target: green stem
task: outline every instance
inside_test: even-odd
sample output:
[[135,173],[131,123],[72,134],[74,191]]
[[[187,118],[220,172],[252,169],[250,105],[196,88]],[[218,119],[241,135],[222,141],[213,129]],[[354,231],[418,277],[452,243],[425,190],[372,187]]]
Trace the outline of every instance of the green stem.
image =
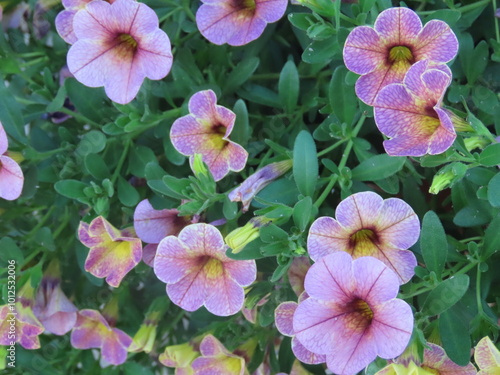
[[324,201],[330,193],[330,192],[337,181],[339,176],[337,174],[333,174],[335,175],[332,175],[330,181],[323,191],[319,198],[318,198],[314,204],[315,207],[319,208]]
[[[495,29],[496,39],[499,44],[500,42],[500,37],[499,22],[498,18],[495,16],[494,17],[495,25]],[[496,0],[492,0],[493,11],[495,15],[497,9],[497,4]]]
[[328,153],[336,148],[348,140],[346,138],[335,143],[329,147],[319,152],[317,155],[318,158]]
[[30,237],[36,233],[46,222],[49,218],[53,211],[55,210],[55,206],[51,206],[47,212],[38,223],[38,224],[25,236]]
[[479,240],[482,240],[483,237],[481,236],[475,236],[477,237],[472,237],[460,240],[458,241],[463,243],[467,242]]
[[340,20],[341,19],[350,23],[357,26],[359,25],[359,22],[355,19],[352,18],[345,15],[341,12],[339,12],[340,16]]
[[196,18],[189,7],[190,3],[189,1],[183,1],[183,8],[189,18],[195,23],[196,23]]
[[128,150],[132,142],[129,138],[125,142],[124,148],[121,155],[117,165],[111,179],[111,181],[114,185],[119,175],[124,163],[128,153]]
[[476,285],[476,298],[478,310],[478,315],[482,315],[484,312],[482,304],[481,293],[481,276],[480,263],[478,263],[477,266]]
[[87,123],[95,127],[100,127],[102,126],[92,120],[81,114],[64,107],[63,107],[58,110],[58,112],[64,113],[73,117],[79,121],[82,122]]

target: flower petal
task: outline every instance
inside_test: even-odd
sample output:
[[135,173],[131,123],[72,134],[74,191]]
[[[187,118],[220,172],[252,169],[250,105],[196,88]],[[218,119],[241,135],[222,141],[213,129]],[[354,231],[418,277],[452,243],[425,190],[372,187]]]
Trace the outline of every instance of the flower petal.
[[[424,361],[423,365],[429,368],[437,370],[441,375],[473,375],[477,374],[476,368],[470,362],[465,366],[460,366],[454,363],[446,354],[443,348],[431,343],[426,344],[430,348],[425,348],[424,353]],[[498,368],[497,373],[498,375]]]
[[376,20],[374,27],[381,37],[392,44],[402,46],[412,46],[422,28],[422,24],[417,14],[410,9],[402,7],[392,7],[380,13]]
[[161,241],[157,248],[153,266],[156,275],[163,283],[176,283],[191,273],[200,271],[202,266],[197,260],[181,242],[179,239],[173,236],[168,236]]
[[200,255],[207,255],[215,257],[225,256],[226,245],[220,232],[217,228],[211,225],[203,223],[196,223],[198,224],[193,224],[186,227],[179,233],[178,238],[191,252]]
[[402,200],[397,198],[390,198],[385,200],[383,205],[380,211],[380,215],[377,221],[377,233],[381,243],[387,243],[401,249],[407,249],[416,243],[420,234],[420,223],[418,217],[410,206]]
[[241,286],[249,286],[255,281],[257,272],[255,260],[237,260],[235,261],[230,261],[224,262],[224,267],[227,274]]
[[0,155],[0,197],[7,200],[14,200],[20,197],[23,188],[24,180],[24,176],[22,170],[18,164],[11,158],[6,156]]
[[450,62],[457,54],[459,45],[456,36],[449,26],[445,22],[438,20],[430,20],[424,27],[419,34],[415,43],[414,52],[419,60],[427,59],[442,62]]
[[2,124],[0,122],[0,155],[4,154],[7,151],[8,147],[8,140],[7,135]]
[[352,195],[343,200],[338,206],[336,210],[336,219],[344,228],[350,231],[357,231],[361,229],[368,229],[375,224],[379,216],[380,210],[383,205],[383,199],[378,194],[371,192],[360,192]]
[[500,367],[500,352],[493,343],[491,339],[487,336],[479,341],[475,348],[474,357],[475,361],[481,370],[486,370],[492,368]]
[[320,217],[314,221],[310,228],[307,240],[307,247],[309,255],[314,261],[317,261],[323,257],[332,253],[348,248],[349,242],[349,233],[334,219],[330,217]]
[[207,274],[205,287],[207,291],[207,295],[205,303],[204,303],[208,311],[217,316],[228,316],[233,315],[242,309],[244,301],[244,292],[242,287],[240,286],[226,274],[221,275],[216,275],[216,277],[210,277]]
[[188,311],[195,311],[203,305],[205,301],[207,293],[206,287],[207,283],[204,272],[202,272],[203,266],[200,267],[190,272],[176,283],[167,284],[167,293],[172,302],[184,309]]
[[215,124],[217,117],[216,107],[217,99],[215,92],[212,90],[204,90],[194,93],[189,101],[188,105],[189,111],[196,119],[210,120],[208,121]]
[[356,296],[372,306],[377,305],[383,302],[387,301],[396,297],[399,290],[399,281],[395,273],[380,261],[372,257],[362,257],[353,261],[353,276],[356,281]]
[[286,10],[288,4],[288,0],[256,0],[256,16],[263,19],[266,23],[272,23],[277,21],[282,18]]
[[134,228],[139,238],[143,241],[149,243],[159,243],[164,238],[170,235],[177,235],[183,227],[182,223],[186,223],[183,218],[178,217],[179,210],[171,209],[155,210],[149,202],[148,200],[142,200],[137,206],[134,213]]
[[311,364],[320,364],[326,362],[326,356],[322,354],[318,354],[310,351],[303,346],[301,342],[296,338],[298,337],[293,337],[291,343],[292,350],[294,354],[298,360],[304,363]]
[[347,68],[355,73],[364,75],[370,73],[385,63],[387,51],[379,35],[373,28],[366,26],[355,27],[348,36],[346,40],[343,52],[344,62]]
[[289,337],[294,336],[295,333],[293,327],[293,317],[298,305],[296,302],[282,302],[275,310],[275,323],[276,327],[280,333],[284,335]]

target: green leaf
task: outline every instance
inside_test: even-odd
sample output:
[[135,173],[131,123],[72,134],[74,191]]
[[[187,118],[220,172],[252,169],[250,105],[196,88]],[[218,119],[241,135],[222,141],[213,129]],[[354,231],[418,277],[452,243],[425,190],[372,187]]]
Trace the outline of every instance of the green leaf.
[[20,266],[18,265],[23,262],[24,258],[22,252],[17,245],[13,239],[9,237],[3,237],[0,241],[0,260],[2,263],[2,267],[6,268],[10,263],[7,262],[14,260],[16,264],[16,268]]
[[187,179],[179,179],[169,175],[165,175],[162,180],[165,185],[175,196],[171,195],[172,197],[182,199],[186,198],[183,192],[186,188],[190,186],[191,182]]
[[313,204],[311,197],[307,196],[295,204],[293,214],[293,219],[296,226],[302,231],[304,231],[311,219],[312,214]]
[[251,129],[249,125],[249,121],[248,112],[246,105],[244,101],[240,99],[238,99],[233,107],[233,111],[236,115],[236,117],[232,133],[231,134],[231,140],[240,145],[246,146],[251,135]]
[[233,219],[237,216],[238,210],[238,204],[235,202],[230,201],[228,197],[226,196],[223,203],[223,213],[224,217],[228,220],[232,220]]
[[465,294],[469,286],[469,277],[462,273],[461,275],[453,276],[442,282],[434,289],[429,294],[422,308],[423,313],[429,316],[433,316],[441,314],[457,303]]
[[265,226],[261,227],[259,231],[260,237],[264,243],[271,243],[288,240],[288,233],[274,224],[272,224]]
[[495,253],[497,253],[500,249],[500,237],[499,233],[500,223],[500,213],[491,222],[485,232],[483,248],[481,256],[481,259],[485,261],[486,260]]
[[4,77],[0,75],[0,121],[9,135],[20,142],[24,144],[26,143],[27,139],[24,132],[25,121],[22,114],[22,106],[15,100],[13,95],[5,85],[4,81]]
[[84,134],[76,150],[76,153],[83,157],[89,154],[101,152],[105,148],[106,144],[106,136],[101,132],[97,130],[92,130],[85,134]]
[[85,196],[84,189],[89,185],[76,180],[69,179],[67,180],[62,180],[55,183],[54,187],[57,192],[62,195],[69,198],[76,199]]
[[38,230],[35,234],[33,238],[36,243],[50,251],[54,251],[56,248],[54,242],[53,235],[51,229],[47,227],[43,227]]
[[360,181],[376,181],[381,180],[393,175],[401,170],[406,160],[406,157],[393,157],[386,154],[379,154],[381,155],[376,155],[362,162],[352,170],[352,179]]
[[487,196],[490,203],[493,207],[500,207],[500,172],[499,172],[489,181],[488,186],[488,192]]
[[357,106],[358,101],[353,86],[345,86],[345,80],[348,70],[344,66],[340,66],[335,71],[330,82],[328,95],[330,106],[334,114],[339,118],[341,122],[351,125],[356,114]]
[[226,254],[229,258],[237,260],[244,260],[259,259],[265,257],[261,252],[261,248],[266,244],[259,238],[255,239],[257,240],[252,241],[248,244],[239,252],[234,254],[231,249],[226,250]]
[[289,60],[284,66],[280,74],[278,88],[279,96],[284,109],[288,113],[292,113],[297,105],[299,94],[299,75],[296,67],[293,61]]
[[485,148],[479,156],[479,163],[486,166],[495,166],[500,164],[500,143],[494,143],[496,144],[492,144]]
[[291,13],[288,15],[288,19],[292,25],[302,30],[307,31],[308,28],[312,25],[316,23],[311,13]]
[[143,178],[145,177],[145,173],[146,165],[151,162],[156,162],[156,157],[153,151],[149,148],[145,146],[139,145],[131,148],[129,160],[129,169],[132,174],[138,177]]
[[317,40],[308,45],[304,51],[302,55],[302,60],[307,63],[312,64],[325,64],[331,60],[337,55],[341,53],[341,49],[338,42],[337,38],[334,34],[332,37],[322,40]]
[[108,100],[102,88],[91,88],[85,86],[72,77],[65,80],[65,85],[69,99],[78,111],[90,119],[100,123],[102,122],[102,109],[107,107],[103,104]]
[[304,130],[302,130],[295,140],[293,152],[293,175],[298,188],[303,195],[312,197],[315,191],[318,177],[318,160],[316,154],[316,146],[312,137],[311,134]]
[[461,12],[457,10],[447,9],[439,9],[441,10],[436,10],[432,12],[432,14],[426,17],[423,22],[425,24],[430,21],[430,20],[435,19],[441,20],[445,22],[450,26],[453,26],[461,17]]
[[278,94],[266,87],[257,84],[247,83],[243,88],[237,91],[237,95],[246,100],[252,102],[263,105],[268,107],[281,108],[281,102]]
[[110,177],[110,173],[109,168],[101,156],[97,154],[92,153],[85,156],[84,162],[85,166],[91,175],[95,178],[99,180],[103,180]]
[[225,81],[225,84],[223,88],[223,92],[227,93],[235,91],[249,79],[258,67],[260,62],[259,58],[255,57],[251,57],[241,61],[231,72]]
[[449,309],[440,315],[438,320],[440,336],[447,355],[452,361],[461,366],[465,366],[470,360],[471,341],[469,331],[469,323],[463,320],[459,312],[455,309]]
[[118,184],[118,197],[121,203],[125,206],[131,207],[135,206],[139,202],[140,198],[139,194],[135,188],[123,178],[124,177],[119,176],[117,184]]
[[423,219],[420,242],[420,246],[425,263],[429,271],[434,271],[439,279],[440,277],[445,265],[448,249],[445,231],[438,216],[432,211],[428,211],[425,215]]

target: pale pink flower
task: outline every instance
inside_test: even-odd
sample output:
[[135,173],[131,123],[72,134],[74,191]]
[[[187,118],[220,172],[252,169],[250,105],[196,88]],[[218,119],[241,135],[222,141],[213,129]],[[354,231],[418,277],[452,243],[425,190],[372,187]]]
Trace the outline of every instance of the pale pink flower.
[[63,40],[70,44],[76,43],[77,38],[74,32],[73,25],[73,20],[75,15],[79,10],[84,9],[86,5],[93,0],[62,0],[62,4],[64,7],[66,9],[62,11],[56,16],[55,23],[56,30]]
[[7,136],[2,124],[0,122],[0,198],[8,200],[16,200],[21,194],[24,182],[24,176],[20,167],[16,161],[9,157],[7,152],[8,144]]

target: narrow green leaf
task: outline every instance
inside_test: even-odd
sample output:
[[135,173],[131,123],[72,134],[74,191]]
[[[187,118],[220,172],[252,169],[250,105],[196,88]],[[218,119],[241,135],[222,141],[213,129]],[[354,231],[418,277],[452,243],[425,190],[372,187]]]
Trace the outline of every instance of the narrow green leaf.
[[307,131],[303,130],[298,135],[294,143],[293,158],[293,173],[295,181],[299,190],[303,195],[312,197],[315,191],[318,175],[318,160],[316,154],[316,146],[312,137]]
[[279,96],[284,109],[288,113],[292,113],[297,105],[299,94],[299,75],[296,67],[293,61],[289,60],[284,66],[280,74],[278,87],[279,91]]
[[384,179],[393,175],[401,170],[406,160],[406,157],[393,157],[386,154],[379,154],[381,155],[376,155],[362,162],[352,170],[352,179],[360,181],[376,181]]
[[245,102],[239,98],[236,102],[233,108],[233,111],[236,115],[235,123],[231,135],[231,140],[245,147],[251,135],[251,129],[249,125],[248,111]]
[[237,89],[250,78],[259,65],[260,61],[258,57],[251,57],[241,61],[241,62],[236,65],[227,78],[226,82],[223,88],[223,92],[232,92]]
[[92,153],[85,156],[84,161],[85,166],[90,174],[95,178],[99,180],[103,180],[110,177],[110,173],[109,168],[101,156],[97,154]]
[[423,218],[422,228],[420,242],[420,246],[425,263],[429,271],[434,271],[439,279],[440,277],[445,265],[447,254],[447,245],[446,234],[438,216],[432,211],[428,211]]
[[70,179],[66,180],[62,180],[57,182],[54,186],[55,190],[60,194],[66,197],[74,199],[80,198],[85,196],[84,190],[88,185],[82,182],[75,180]]
[[[334,114],[343,122],[349,125],[352,123],[356,114],[357,105],[358,101],[353,86],[345,86],[345,80],[348,70],[344,66],[340,66],[335,71],[330,82],[328,95],[330,106],[332,109]],[[343,88],[340,91],[339,88]]]
[[492,255],[500,250],[500,237],[499,233],[500,225],[500,215],[497,215],[491,222],[485,232],[483,249],[481,258],[485,261]]
[[295,204],[293,214],[293,219],[295,224],[301,231],[305,230],[311,218],[313,203],[311,197],[307,196]]
[[469,286],[469,277],[464,274],[461,275],[453,276],[442,282],[434,289],[430,292],[421,310],[428,316],[433,316],[441,314],[457,303],[463,296],[466,292]]

